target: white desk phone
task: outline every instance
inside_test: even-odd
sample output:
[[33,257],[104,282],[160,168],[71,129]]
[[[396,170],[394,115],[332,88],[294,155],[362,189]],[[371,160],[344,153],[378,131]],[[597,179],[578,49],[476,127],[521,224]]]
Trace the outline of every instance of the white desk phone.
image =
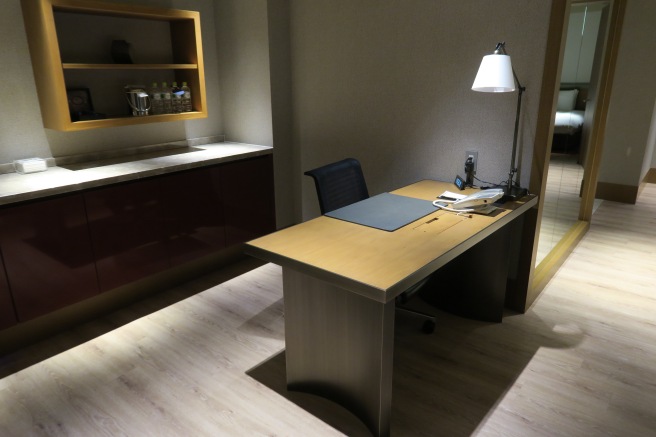
[[474,212],[488,214],[496,208],[492,204],[503,197],[504,193],[503,189],[496,188],[481,190],[471,195],[467,196],[447,191],[440,195],[437,200],[433,201],[433,205],[439,208],[454,212]]

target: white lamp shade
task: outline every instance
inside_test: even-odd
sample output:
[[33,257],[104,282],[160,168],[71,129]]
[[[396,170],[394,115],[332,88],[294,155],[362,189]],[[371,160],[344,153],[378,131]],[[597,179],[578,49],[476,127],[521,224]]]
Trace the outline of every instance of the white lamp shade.
[[482,92],[511,92],[515,90],[515,85],[510,56],[502,54],[492,54],[484,56],[473,84],[472,90]]

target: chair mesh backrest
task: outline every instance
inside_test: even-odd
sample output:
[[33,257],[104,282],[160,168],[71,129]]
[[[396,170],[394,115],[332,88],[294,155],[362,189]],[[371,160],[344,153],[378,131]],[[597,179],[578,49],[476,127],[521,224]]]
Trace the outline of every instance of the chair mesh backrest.
[[320,207],[322,215],[326,213],[351,204],[369,197],[363,173],[359,161],[352,157],[305,172],[304,174],[310,176],[314,179]]

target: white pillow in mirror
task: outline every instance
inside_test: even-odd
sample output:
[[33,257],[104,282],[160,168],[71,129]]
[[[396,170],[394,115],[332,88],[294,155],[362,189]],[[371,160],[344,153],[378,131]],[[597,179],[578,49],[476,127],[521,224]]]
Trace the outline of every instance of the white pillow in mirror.
[[560,90],[559,93],[557,105],[557,111],[564,112],[570,111],[574,110],[578,93],[578,89],[571,90]]

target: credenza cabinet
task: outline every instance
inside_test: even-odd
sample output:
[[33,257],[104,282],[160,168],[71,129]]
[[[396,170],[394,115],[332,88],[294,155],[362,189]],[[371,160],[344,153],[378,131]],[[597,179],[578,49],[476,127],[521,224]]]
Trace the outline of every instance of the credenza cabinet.
[[170,268],[214,254],[240,243],[275,230],[272,155],[265,155],[252,158],[106,186],[72,194],[0,208],[0,248],[5,266],[0,272],[0,329],[41,316],[93,296],[151,276]]
[[17,321],[11,296],[7,282],[5,273],[4,264],[0,258],[0,330],[15,325]]
[[164,270],[169,267],[166,246],[166,232],[162,218],[162,200],[163,194],[160,190],[160,178],[154,178],[105,187],[84,193],[91,238],[94,249],[100,291],[107,291]]
[[79,193],[66,196],[48,199],[3,209],[0,214],[0,247],[2,251],[9,285],[19,321],[29,320],[92,296],[99,293],[83,198]]
[[[219,166],[177,173],[162,179],[161,189],[163,193],[163,216],[166,226],[169,259],[171,266],[177,266],[189,261],[217,252],[226,247],[226,236],[223,195],[220,175],[224,167],[229,164]],[[257,159],[257,161],[267,162],[267,159]],[[254,170],[246,167],[247,172]],[[272,179],[266,183],[271,184]]]
[[221,169],[221,183],[224,187],[224,197],[227,245],[231,245],[241,243],[275,231],[275,220],[274,187],[269,181],[273,180],[273,167],[271,161],[259,159],[250,159],[226,164]]

